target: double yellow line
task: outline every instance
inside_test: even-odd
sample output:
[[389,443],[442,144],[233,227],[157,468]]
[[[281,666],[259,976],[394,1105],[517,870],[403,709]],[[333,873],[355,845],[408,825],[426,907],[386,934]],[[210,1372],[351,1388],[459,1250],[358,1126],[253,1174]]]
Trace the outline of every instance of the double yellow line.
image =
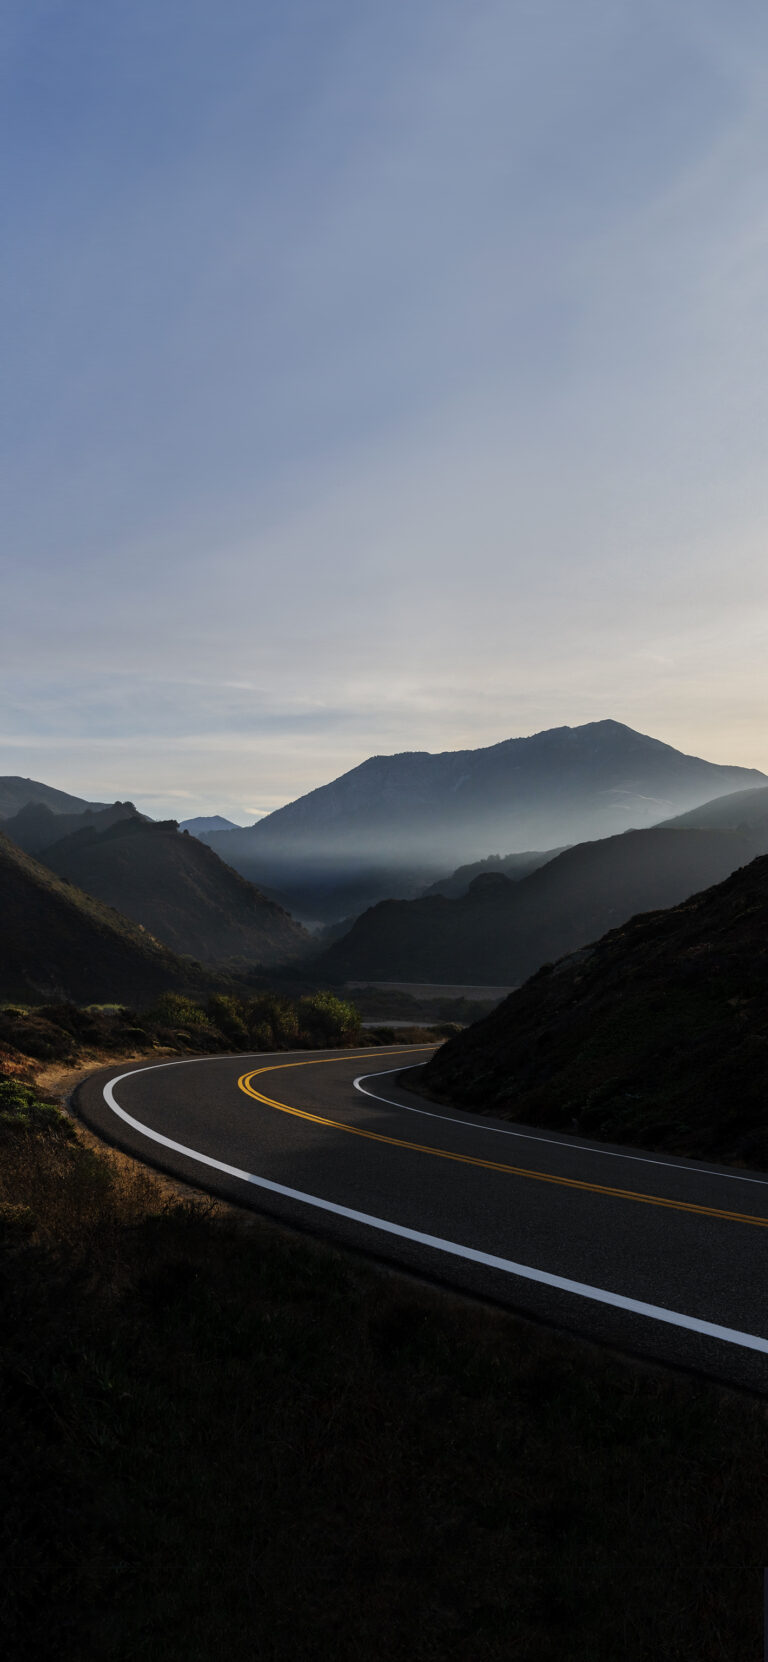
[[[381,1053],[366,1052],[359,1056],[334,1056],[299,1062],[272,1064],[249,1072],[239,1077],[238,1086],[248,1096],[264,1105],[302,1120],[348,1134],[390,1146],[500,1173],[606,1196],[723,1220],[750,1224],[759,1227],[768,1227],[768,1219],[751,1215],[638,1192],[510,1165],[389,1136],[337,1121],[270,1098],[251,1085],[254,1079],[267,1073],[294,1068],[322,1065],[334,1062],[376,1059],[377,1055],[391,1055],[399,1053],[390,1049]],[[409,1047],[411,1052],[416,1048],[435,1048],[431,1046]]]

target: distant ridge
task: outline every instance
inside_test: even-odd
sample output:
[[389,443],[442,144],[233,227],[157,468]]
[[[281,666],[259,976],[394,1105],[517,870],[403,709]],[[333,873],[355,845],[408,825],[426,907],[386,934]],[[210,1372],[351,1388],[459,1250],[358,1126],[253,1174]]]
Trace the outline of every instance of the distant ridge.
[[40,782],[18,776],[1,776],[0,781],[0,819],[10,818],[30,803],[42,803],[55,813],[82,813],[89,809],[101,810],[107,805],[103,803],[90,803],[85,800],[49,786]]
[[197,837],[214,832],[240,829],[235,823],[220,815],[199,816],[179,822],[180,831],[186,831]]
[[81,813],[54,813],[49,806],[41,803],[29,803],[11,818],[2,822],[3,834],[10,838],[27,853],[38,856],[58,841],[81,830],[90,829],[100,833],[121,819],[142,819],[132,803],[117,803],[101,810],[87,809]]
[[403,980],[510,985],[525,979],[544,963],[576,949],[637,913],[684,901],[691,893],[721,879],[753,858],[755,850],[749,839],[733,831],[657,827],[576,845],[514,883],[497,871],[477,876],[464,896],[452,899],[436,893],[421,899],[383,902],[361,915],[346,934],[317,958],[316,970],[334,980]]
[[482,860],[458,867],[450,876],[436,881],[428,887],[420,898],[425,898],[433,894],[440,894],[450,898],[457,898],[465,895],[476,877],[497,873],[513,881],[519,881],[564,852],[561,847],[545,851],[525,851],[505,856],[491,855]]
[[759,852],[768,854],[768,786],[720,796],[666,822],[671,827],[685,829],[691,828],[733,830],[749,835],[751,839],[759,844]]

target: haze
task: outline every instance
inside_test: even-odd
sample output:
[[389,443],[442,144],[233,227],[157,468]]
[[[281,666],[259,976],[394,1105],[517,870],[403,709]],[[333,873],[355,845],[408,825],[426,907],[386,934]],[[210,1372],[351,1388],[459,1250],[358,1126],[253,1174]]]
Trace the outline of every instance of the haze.
[[749,0],[478,4],[264,3],[98,5],[29,0],[6,7],[2,32],[6,226],[3,283],[6,541],[0,613],[0,774],[30,774],[94,800],[129,796],[150,813],[220,812],[244,822],[328,780],[372,753],[465,747],[608,716],[711,760],[767,769],[764,711],[768,267],[766,11]]

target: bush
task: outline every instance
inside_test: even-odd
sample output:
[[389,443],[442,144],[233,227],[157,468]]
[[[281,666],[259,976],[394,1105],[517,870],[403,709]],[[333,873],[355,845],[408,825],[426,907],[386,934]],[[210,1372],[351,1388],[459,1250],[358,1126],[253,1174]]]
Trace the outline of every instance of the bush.
[[295,1005],[287,998],[273,994],[265,994],[249,1001],[246,1007],[246,1022],[251,1041],[256,1049],[267,1050],[291,1048],[299,1042],[299,1022]]
[[71,1121],[57,1106],[40,1098],[34,1087],[25,1085],[14,1079],[0,1077],[0,1130],[7,1133],[43,1133],[71,1140],[75,1134]]
[[214,994],[208,999],[207,1012],[210,1021],[235,1047],[242,1046],[248,1041],[248,1031],[244,1018],[244,1007],[241,1001],[233,996],[224,994]]
[[191,999],[180,993],[167,992],[161,995],[150,1014],[159,1025],[177,1028],[202,1027],[207,1025],[205,1011]]
[[328,992],[321,992],[314,995],[302,997],[298,1008],[301,1031],[312,1046],[341,1045],[355,1041],[361,1031],[361,1020],[359,1012],[351,1002],[347,1002]]

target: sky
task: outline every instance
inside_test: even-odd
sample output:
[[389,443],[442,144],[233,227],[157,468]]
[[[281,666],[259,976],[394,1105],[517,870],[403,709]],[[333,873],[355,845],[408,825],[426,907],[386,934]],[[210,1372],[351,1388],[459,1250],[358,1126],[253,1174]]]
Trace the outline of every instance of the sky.
[[378,753],[472,747],[550,727],[611,717],[709,760],[768,768],[768,11],[751,0],[438,0],[152,0],[8,0],[0,24],[0,141],[4,254],[1,273],[3,545],[0,576],[0,773],[30,776],[94,800],[131,799],[150,814],[222,813],[243,824]]

